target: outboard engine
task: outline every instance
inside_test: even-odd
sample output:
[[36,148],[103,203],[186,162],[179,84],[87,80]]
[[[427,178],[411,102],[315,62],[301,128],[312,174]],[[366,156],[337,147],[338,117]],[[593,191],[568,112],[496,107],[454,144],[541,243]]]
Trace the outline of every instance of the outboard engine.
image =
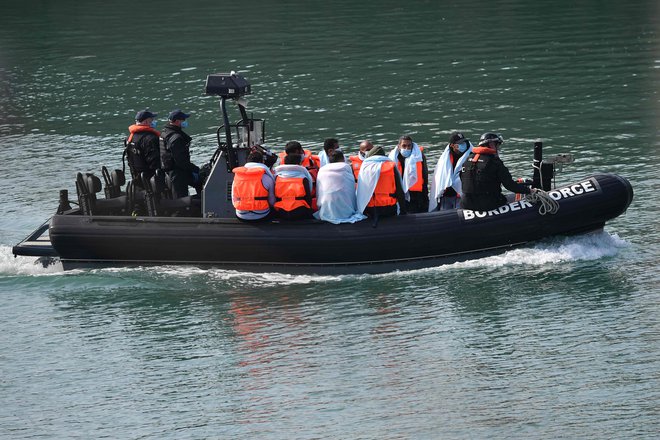
[[[210,172],[205,171],[203,166],[200,174],[207,175],[204,185],[202,196],[202,217],[235,218],[235,212],[231,199],[231,188],[234,176],[232,169],[244,165],[251,150],[260,148],[265,138],[265,120],[257,119],[247,115],[245,96],[251,94],[251,85],[244,77],[233,72],[227,74],[223,73],[212,74],[207,76],[205,87],[205,94],[220,96],[220,107],[222,115],[222,124],[217,131],[217,137],[218,147],[206,168],[210,168]],[[231,124],[227,113],[226,103],[229,98],[237,105],[241,118],[238,122]],[[235,135],[236,142],[233,141]]]

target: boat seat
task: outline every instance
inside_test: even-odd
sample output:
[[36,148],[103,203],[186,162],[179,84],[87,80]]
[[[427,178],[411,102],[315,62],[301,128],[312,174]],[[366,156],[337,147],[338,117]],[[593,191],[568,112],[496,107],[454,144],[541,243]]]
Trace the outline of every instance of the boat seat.
[[141,186],[137,184],[137,181],[133,180],[129,181],[126,187],[126,194],[128,198],[127,207],[129,213],[137,215],[143,215],[147,213],[146,208],[146,195],[145,191]]
[[[145,184],[145,197],[148,215],[151,216],[201,216],[201,198],[198,196],[190,196],[174,199],[171,198],[171,193],[168,188],[166,181],[166,173],[161,170],[157,170],[155,174],[148,180],[148,184]],[[143,175],[143,184],[147,180],[145,175]]]
[[76,177],[76,187],[78,195],[79,206],[83,215],[119,215],[126,214],[128,209],[128,199],[125,195],[107,199],[97,199],[96,194],[101,191],[102,187],[101,180],[92,173],[78,173]]
[[121,188],[126,182],[124,171],[118,169],[112,170],[110,173],[104,165],[102,168],[102,175],[104,179],[105,183],[104,191],[106,199],[109,199],[125,195],[125,193],[122,193]]

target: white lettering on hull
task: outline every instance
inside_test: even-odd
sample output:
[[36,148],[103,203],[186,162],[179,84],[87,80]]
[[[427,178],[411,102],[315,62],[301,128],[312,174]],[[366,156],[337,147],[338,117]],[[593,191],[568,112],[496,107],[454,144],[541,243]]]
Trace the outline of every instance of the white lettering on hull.
[[[483,218],[506,214],[531,208],[535,206],[525,199],[513,202],[502,206],[496,209],[488,211],[483,211],[461,210],[464,220],[472,220],[476,218]],[[549,191],[548,194],[552,199],[557,201],[582,195],[589,193],[598,191],[595,181],[592,179],[555,190]]]

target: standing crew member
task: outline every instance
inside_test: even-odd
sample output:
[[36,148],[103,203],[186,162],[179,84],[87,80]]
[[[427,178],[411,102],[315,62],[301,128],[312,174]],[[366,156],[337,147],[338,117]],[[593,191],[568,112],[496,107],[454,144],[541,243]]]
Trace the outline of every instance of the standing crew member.
[[199,168],[190,161],[190,145],[192,138],[182,130],[188,126],[187,119],[191,116],[178,109],[174,109],[168,116],[169,122],[164,128],[161,134],[161,143],[160,147],[162,168],[167,172],[171,179],[173,198],[179,198],[188,196],[188,186],[193,186],[196,190],[198,194],[201,193],[201,187],[199,179]]
[[232,170],[235,176],[232,186],[232,202],[236,211],[236,215],[239,219],[249,221],[265,220],[270,217],[272,207],[275,203],[274,180],[275,179],[268,166],[264,164],[264,159],[263,154],[257,151],[253,151],[248,155],[246,164],[241,167],[237,167]]
[[135,117],[135,124],[128,127],[129,135],[124,142],[125,146],[124,154],[127,158],[133,181],[138,187],[143,187],[141,176],[142,172],[148,180],[155,174],[155,170],[159,169],[161,165],[160,161],[159,140],[160,132],[155,129],[157,122],[155,119],[157,115],[146,109],[138,112]]
[[399,140],[398,146],[390,152],[389,158],[396,163],[398,170],[401,175],[408,213],[414,213],[427,212],[429,203],[428,196],[428,170],[426,157],[423,153],[423,148],[414,143],[410,136],[402,136]]
[[507,168],[499,157],[499,153],[503,140],[502,136],[496,133],[487,132],[483,134],[477,147],[475,147],[462,168],[460,176],[462,184],[463,195],[461,199],[461,208],[478,211],[486,211],[494,209],[507,203],[507,198],[501,193],[501,186],[515,193],[526,194],[536,192],[536,190],[515,182]]
[[460,172],[464,163],[467,159],[473,147],[469,140],[461,132],[453,132],[450,137],[449,143],[438,160],[435,170],[431,185],[429,201],[429,213],[436,210],[451,210],[459,207],[460,200],[460,196],[462,189],[460,176]]

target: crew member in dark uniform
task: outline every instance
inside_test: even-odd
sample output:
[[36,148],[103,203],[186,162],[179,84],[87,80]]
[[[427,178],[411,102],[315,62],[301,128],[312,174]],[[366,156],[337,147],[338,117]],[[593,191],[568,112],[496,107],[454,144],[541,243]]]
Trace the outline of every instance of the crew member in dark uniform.
[[160,156],[159,138],[160,134],[155,128],[157,122],[155,119],[157,115],[146,109],[138,112],[135,117],[135,123],[128,128],[130,134],[125,141],[125,155],[128,162],[134,184],[140,187],[143,187],[140,176],[142,172],[148,180],[161,165]]
[[501,135],[491,132],[482,134],[478,147],[473,148],[472,152],[463,165],[460,176],[462,185],[463,196],[461,202],[461,208],[477,211],[486,211],[494,209],[507,203],[506,197],[502,194],[501,186],[515,193],[528,194],[537,190],[515,182],[507,168],[499,157],[499,151],[504,139]]
[[190,145],[192,138],[182,130],[188,126],[187,119],[191,116],[178,109],[174,109],[168,116],[169,122],[164,128],[161,134],[160,151],[162,168],[167,172],[170,177],[172,188],[172,194],[173,198],[179,198],[188,196],[188,186],[194,187],[199,195],[201,188],[199,177],[199,167],[190,162]]

